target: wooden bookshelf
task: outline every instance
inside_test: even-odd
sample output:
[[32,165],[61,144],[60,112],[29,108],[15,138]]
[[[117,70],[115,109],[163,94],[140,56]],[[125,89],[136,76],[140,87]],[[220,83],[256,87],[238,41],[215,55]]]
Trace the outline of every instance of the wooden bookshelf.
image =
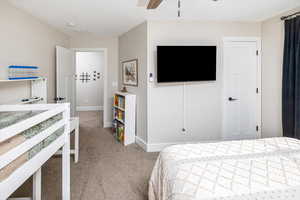
[[113,126],[114,135],[117,141],[121,143],[125,146],[130,144],[135,143],[136,128],[136,95],[125,93],[124,93],[119,92],[114,95],[114,100],[113,111],[114,115]]

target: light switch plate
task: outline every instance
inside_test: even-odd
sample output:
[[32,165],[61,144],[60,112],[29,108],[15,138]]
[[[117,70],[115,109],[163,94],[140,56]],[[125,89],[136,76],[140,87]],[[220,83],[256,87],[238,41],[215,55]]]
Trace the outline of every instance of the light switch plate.
[[153,73],[150,73],[149,76],[149,81],[152,82],[154,81],[154,77]]

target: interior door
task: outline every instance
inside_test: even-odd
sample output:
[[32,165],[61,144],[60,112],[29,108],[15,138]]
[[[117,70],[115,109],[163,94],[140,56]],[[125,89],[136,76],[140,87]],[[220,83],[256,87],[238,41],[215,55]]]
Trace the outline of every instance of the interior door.
[[260,137],[260,97],[259,99],[260,83],[259,57],[258,53],[259,45],[257,41],[229,41],[224,43],[224,96],[223,103],[224,101],[223,116],[223,137],[226,139],[254,139]]
[[62,103],[69,102],[71,105],[71,116],[75,116],[75,96],[76,98],[75,91],[76,88],[75,83],[75,72],[74,57],[74,53],[72,50],[57,46],[56,49],[56,97],[55,99],[56,103]]

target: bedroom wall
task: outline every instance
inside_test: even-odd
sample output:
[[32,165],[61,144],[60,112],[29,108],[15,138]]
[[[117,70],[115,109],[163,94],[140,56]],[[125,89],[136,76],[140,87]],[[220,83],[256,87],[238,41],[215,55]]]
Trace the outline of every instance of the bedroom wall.
[[222,41],[223,37],[256,37],[261,36],[261,23],[215,22],[187,21],[150,21],[148,27],[149,46],[148,53],[149,51],[148,73],[155,73],[156,53],[156,45],[172,45],[177,44],[190,45],[218,45],[217,81],[213,82],[209,82],[187,83],[185,94],[186,107],[186,126],[189,129],[187,134],[182,134],[183,120],[183,86],[179,84],[158,85],[154,82],[149,82],[148,87],[148,145],[150,149],[159,149],[169,144],[210,140],[217,140],[221,139],[221,120],[222,109],[221,105],[222,83]]
[[70,47],[73,48],[105,48],[107,49],[108,63],[108,69],[107,73],[108,77],[107,76],[108,88],[107,107],[109,108],[105,117],[104,115],[105,125],[106,126],[111,126],[112,122],[112,111],[113,95],[118,89],[118,57],[119,59],[118,52],[118,39],[117,37],[113,37],[107,38],[98,37],[89,33],[77,33],[72,36],[70,40]]
[[124,34],[119,37],[119,55],[120,61],[119,70],[119,83],[120,89],[122,86],[122,62],[127,60],[138,59],[138,87],[132,87],[126,86],[129,92],[137,95],[137,136],[139,141],[147,142],[147,77],[147,39],[148,33],[147,35],[148,27],[146,22],[132,29],[128,32]]
[[[12,6],[5,1],[0,1],[0,25],[1,29],[6,31],[0,31],[0,79],[7,79],[7,66],[12,65],[32,65],[40,67],[40,75],[48,78],[48,101],[53,102],[55,91],[55,46],[58,45],[66,47],[69,47],[69,37],[26,13]],[[29,97],[29,85],[22,83],[6,84],[0,83],[0,103],[7,103],[19,99]]]
[[283,13],[270,19],[266,20],[262,23],[262,89],[262,133],[263,137],[271,137],[282,136],[282,95],[282,70],[283,60],[284,38],[284,22],[280,20],[281,16],[288,15],[300,10],[300,6],[299,8]]

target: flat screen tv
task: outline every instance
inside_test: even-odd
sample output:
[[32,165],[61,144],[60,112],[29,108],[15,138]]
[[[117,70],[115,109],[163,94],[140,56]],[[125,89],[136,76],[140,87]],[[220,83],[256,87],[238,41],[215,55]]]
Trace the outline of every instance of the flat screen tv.
[[182,82],[207,81],[214,81],[216,80],[217,46],[157,46],[157,83]]

